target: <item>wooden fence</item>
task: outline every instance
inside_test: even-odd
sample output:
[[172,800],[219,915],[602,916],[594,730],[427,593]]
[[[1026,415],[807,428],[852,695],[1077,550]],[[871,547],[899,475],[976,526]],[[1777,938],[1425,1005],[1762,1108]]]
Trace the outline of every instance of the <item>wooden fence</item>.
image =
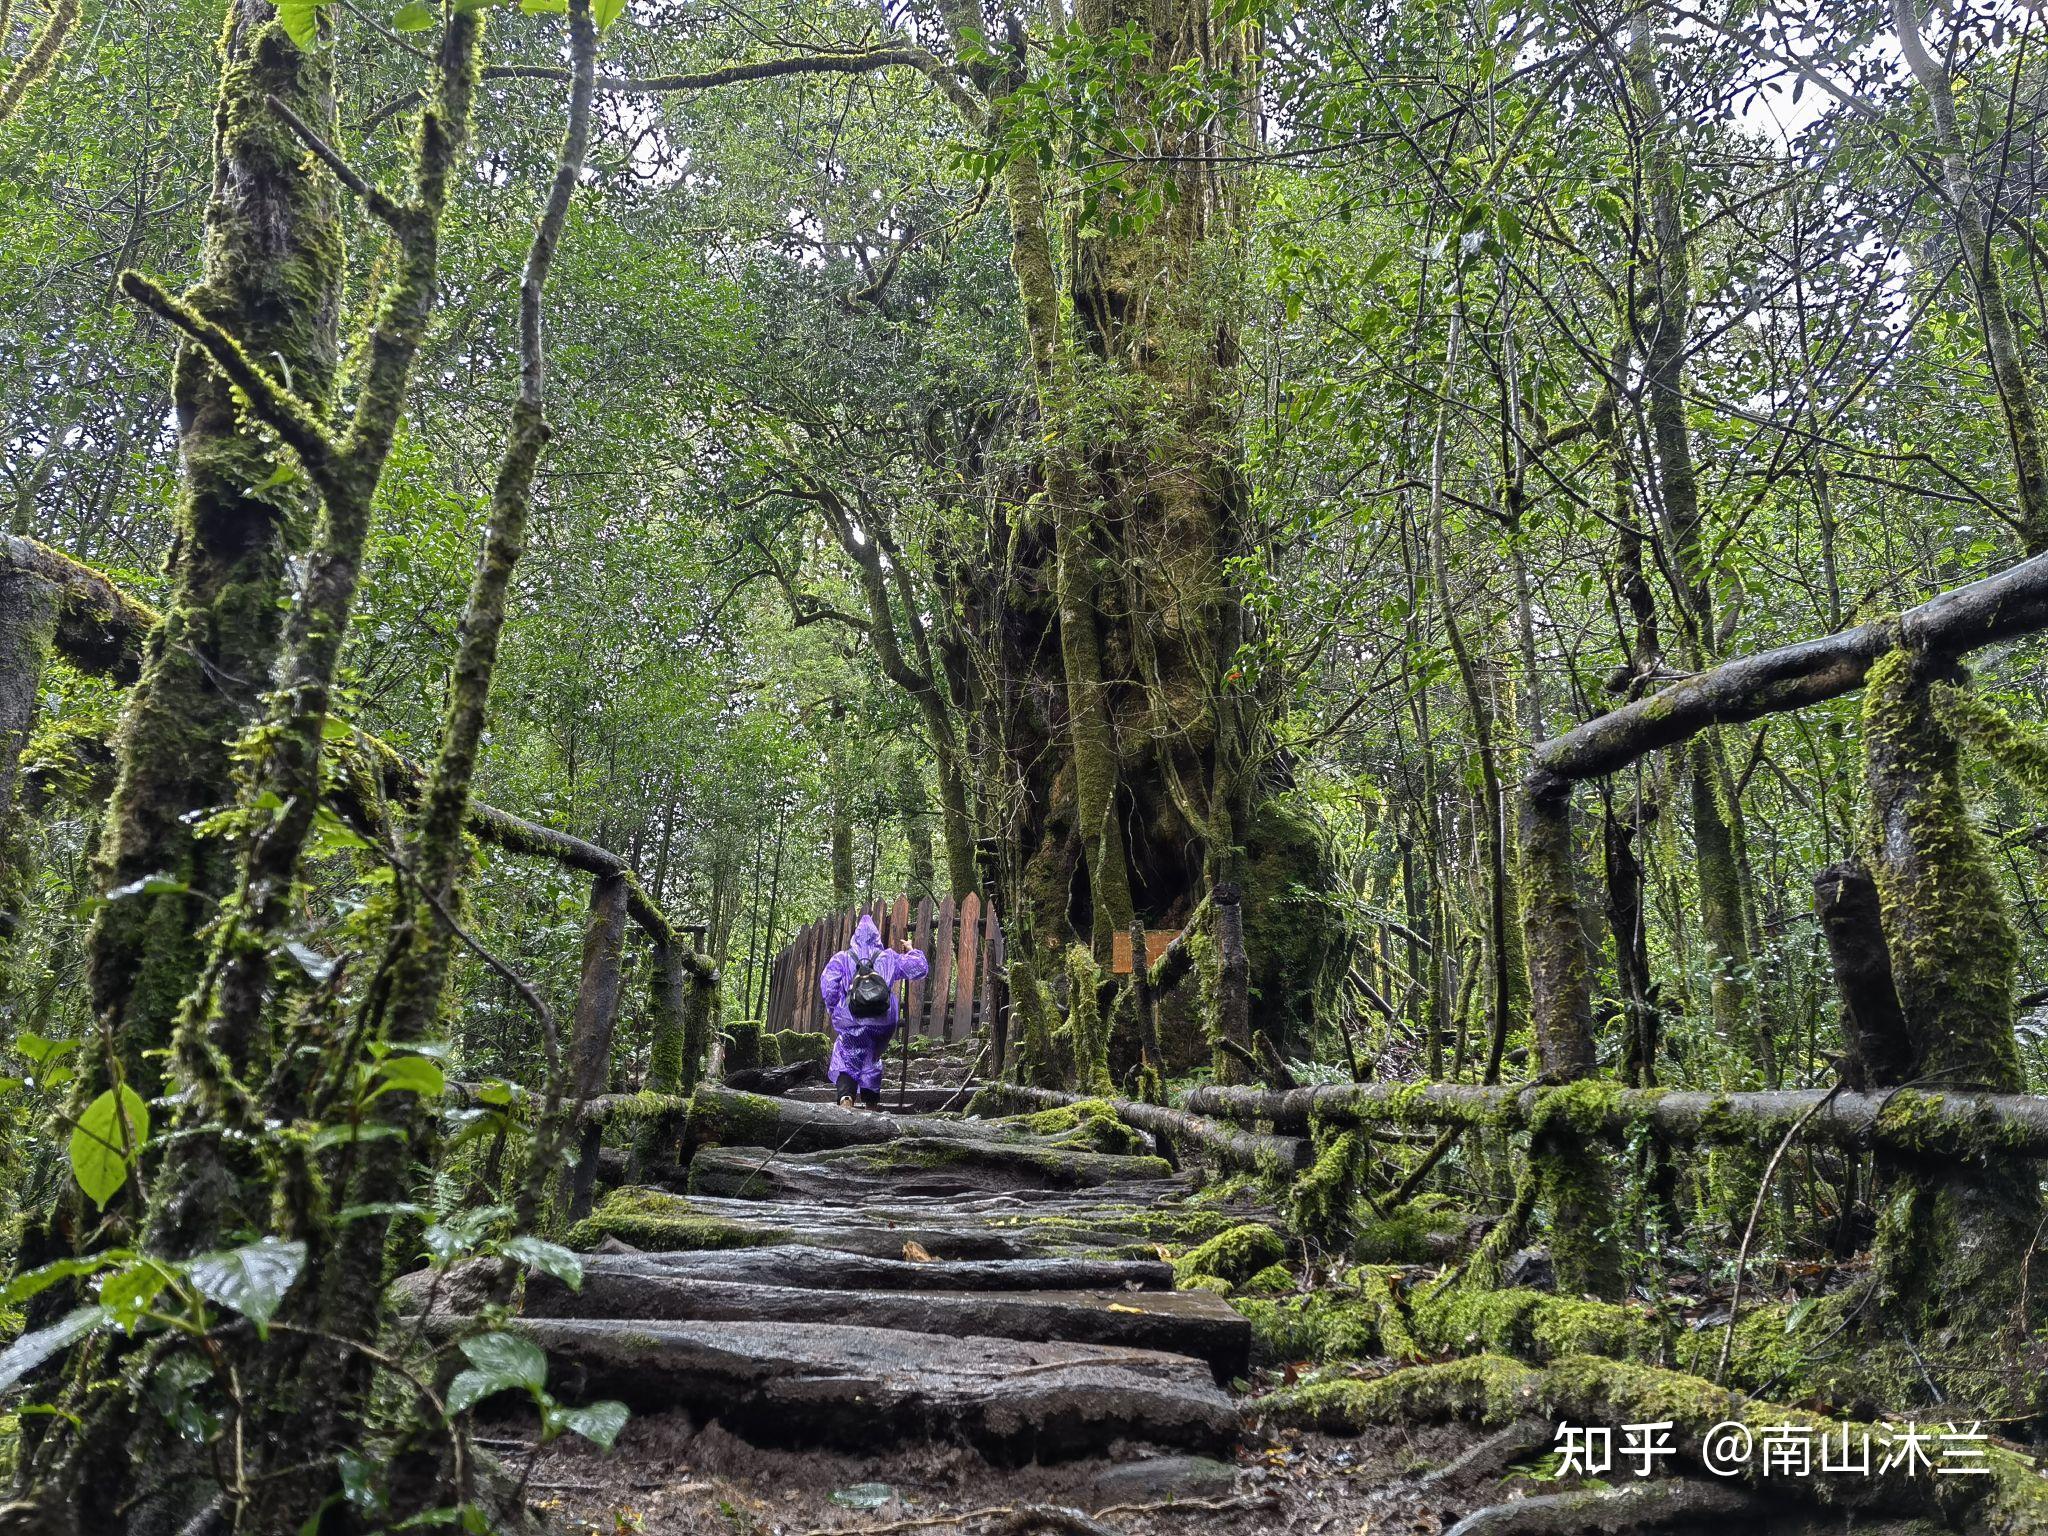
[[904,932],[931,963],[928,978],[905,984],[902,1015],[909,1032],[950,1041],[979,1031],[992,1015],[1003,959],[1003,937],[994,907],[971,892],[962,898],[922,899],[913,905],[907,896],[829,915],[804,928],[773,962],[763,1026],[765,1030],[822,1030],[828,1027],[818,991],[819,974],[832,957],[849,945],[859,917],[873,916],[887,944]]

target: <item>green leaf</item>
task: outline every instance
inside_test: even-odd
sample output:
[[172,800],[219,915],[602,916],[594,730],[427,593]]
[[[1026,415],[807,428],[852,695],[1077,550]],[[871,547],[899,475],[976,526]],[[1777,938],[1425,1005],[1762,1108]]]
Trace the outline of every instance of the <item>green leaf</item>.
[[310,1150],[317,1153],[350,1143],[386,1139],[402,1135],[402,1129],[397,1126],[375,1122],[369,1123],[341,1123],[324,1127],[311,1137],[308,1144]]
[[626,10],[626,0],[593,0],[592,9],[593,19],[600,33],[604,30]]
[[518,1235],[505,1240],[498,1246],[501,1253],[528,1268],[549,1274],[574,1290],[580,1290],[583,1274],[580,1257],[569,1249],[530,1235]]
[[0,1304],[12,1305],[27,1299],[65,1280],[91,1275],[106,1267],[125,1261],[133,1256],[131,1250],[119,1249],[95,1255],[62,1259],[15,1277],[0,1291]]
[[608,1451],[631,1416],[623,1402],[605,1400],[575,1408],[553,1408],[546,1414],[546,1427],[553,1434],[566,1432],[575,1434]]
[[182,1268],[196,1289],[215,1303],[246,1316],[262,1334],[305,1265],[306,1244],[267,1236],[257,1242],[233,1249],[202,1255],[187,1262]]
[[425,31],[432,26],[435,19],[434,10],[423,0],[411,0],[390,18],[393,29],[403,32]]
[[71,1171],[82,1189],[100,1210],[126,1182],[132,1158],[146,1144],[150,1130],[147,1105],[134,1090],[124,1085],[101,1093],[80,1116],[72,1132],[68,1148]]
[[371,1097],[376,1097],[387,1091],[410,1091],[425,1097],[437,1097],[446,1091],[446,1077],[439,1065],[423,1056],[405,1055],[388,1058],[377,1067],[376,1074],[383,1084]]
[[30,1031],[24,1031],[15,1038],[14,1049],[24,1058],[40,1066],[46,1065],[76,1049],[79,1042],[75,1040],[61,1041],[48,1040]]
[[280,0],[276,8],[279,21],[289,37],[300,49],[310,51],[319,44],[319,14],[326,0]]
[[460,1373],[450,1385],[446,1403],[450,1414],[462,1412],[495,1393],[507,1390],[521,1390],[538,1395],[544,1388],[547,1370],[546,1356],[536,1344],[521,1335],[497,1332],[462,1341],[461,1350],[473,1367]]
[[529,14],[565,14],[568,8],[567,0],[520,0],[520,7],[523,12]]
[[107,1276],[100,1286],[100,1301],[112,1320],[122,1327],[132,1329],[140,1319],[141,1314],[171,1282],[173,1272],[159,1261],[144,1258]]
[[74,1310],[56,1323],[22,1336],[0,1354],[0,1392],[9,1389],[28,1372],[104,1323],[107,1315],[103,1307],[92,1305]]

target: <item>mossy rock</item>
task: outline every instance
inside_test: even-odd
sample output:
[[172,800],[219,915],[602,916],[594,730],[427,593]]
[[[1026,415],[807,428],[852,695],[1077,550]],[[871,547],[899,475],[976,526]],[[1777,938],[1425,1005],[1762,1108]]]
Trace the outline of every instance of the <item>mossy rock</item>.
[[1144,1135],[1123,1121],[1109,1102],[1097,1097],[1024,1115],[1005,1117],[1000,1123],[1034,1135],[1110,1154],[1138,1154],[1147,1147]]
[[1439,1294],[1428,1294],[1412,1308],[1412,1332],[1425,1347],[1454,1351],[1479,1349],[1543,1362],[1577,1354],[1597,1354],[1660,1364],[1667,1354],[1668,1330],[1656,1317],[1641,1309],[1521,1288],[1498,1290],[1455,1286]]
[[1239,1223],[1189,1251],[1175,1262],[1176,1286],[1186,1287],[1196,1277],[1215,1277],[1237,1286],[1269,1266],[1280,1263],[1286,1256],[1286,1243],[1280,1234],[1262,1223]]
[[814,1060],[822,1064],[828,1060],[832,1045],[832,1036],[826,1031],[783,1030],[764,1036],[764,1055],[769,1041],[773,1042],[778,1064],[787,1066],[801,1061]]
[[763,1030],[758,1020],[729,1021],[724,1027],[727,1043],[724,1059],[724,1071],[729,1075],[737,1072],[757,1069],[764,1065],[763,1054]]
[[1252,1323],[1256,1358],[1272,1363],[1307,1361],[1318,1363],[1371,1358],[1379,1352],[1380,1306],[1351,1285],[1326,1286],[1308,1293],[1274,1297],[1241,1294],[1233,1304]]
[[1268,1295],[1282,1295],[1294,1292],[1297,1287],[1297,1277],[1283,1264],[1272,1264],[1254,1274],[1238,1288],[1242,1294],[1251,1296]]
[[790,1232],[753,1227],[698,1212],[686,1198],[635,1185],[613,1190],[586,1219],[569,1230],[564,1243],[574,1250],[588,1251],[610,1237],[642,1250],[662,1252],[730,1249],[768,1245],[791,1240]]

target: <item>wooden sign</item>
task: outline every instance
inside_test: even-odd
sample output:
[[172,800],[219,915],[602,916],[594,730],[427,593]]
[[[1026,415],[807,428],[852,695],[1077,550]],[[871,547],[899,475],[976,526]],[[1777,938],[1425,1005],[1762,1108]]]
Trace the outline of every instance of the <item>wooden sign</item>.
[[[1112,936],[1112,953],[1111,974],[1127,975],[1133,972],[1131,938],[1127,931],[1117,931]],[[1147,970],[1157,962],[1174,940],[1179,937],[1181,930],[1146,930]]]

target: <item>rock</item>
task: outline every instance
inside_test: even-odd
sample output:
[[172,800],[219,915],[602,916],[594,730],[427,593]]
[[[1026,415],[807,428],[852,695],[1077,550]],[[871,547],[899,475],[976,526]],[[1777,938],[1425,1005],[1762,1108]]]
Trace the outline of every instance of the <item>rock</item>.
[[1113,1464],[1102,1469],[1089,1483],[1089,1500],[1094,1507],[1123,1503],[1149,1503],[1173,1499],[1218,1498],[1231,1493],[1239,1471],[1234,1465],[1208,1457],[1189,1455],[1169,1455]]
[[677,1273],[640,1260],[590,1262],[577,1291],[542,1273],[529,1278],[524,1316],[554,1318],[819,1323],[942,1335],[1084,1343],[1167,1352],[1202,1359],[1224,1384],[1249,1369],[1251,1325],[1222,1299],[1204,1292],[1097,1290],[1012,1291],[834,1290],[768,1285]]
[[1158,1352],[1067,1343],[1022,1342],[977,1336],[950,1337],[832,1324],[661,1322],[522,1318],[510,1325],[538,1343],[550,1356],[550,1389],[571,1402],[615,1398],[642,1412],[681,1408],[763,1444],[867,1450],[884,1443],[923,1440],[964,1443],[999,1461],[1065,1459],[1099,1450],[1116,1439],[1130,1439],[1188,1451],[1219,1451],[1234,1443],[1240,1428],[1236,1408],[1200,1361]]
[[949,1290],[953,1291],[1094,1289],[1099,1290],[1166,1290],[1171,1286],[1171,1267],[1162,1261],[1037,1258],[1005,1260],[912,1262],[896,1258],[874,1258],[800,1245],[647,1254],[607,1239],[614,1247],[596,1249],[586,1261],[586,1270],[599,1269],[598,1255],[637,1260],[633,1267],[688,1278],[817,1289],[858,1290]]

